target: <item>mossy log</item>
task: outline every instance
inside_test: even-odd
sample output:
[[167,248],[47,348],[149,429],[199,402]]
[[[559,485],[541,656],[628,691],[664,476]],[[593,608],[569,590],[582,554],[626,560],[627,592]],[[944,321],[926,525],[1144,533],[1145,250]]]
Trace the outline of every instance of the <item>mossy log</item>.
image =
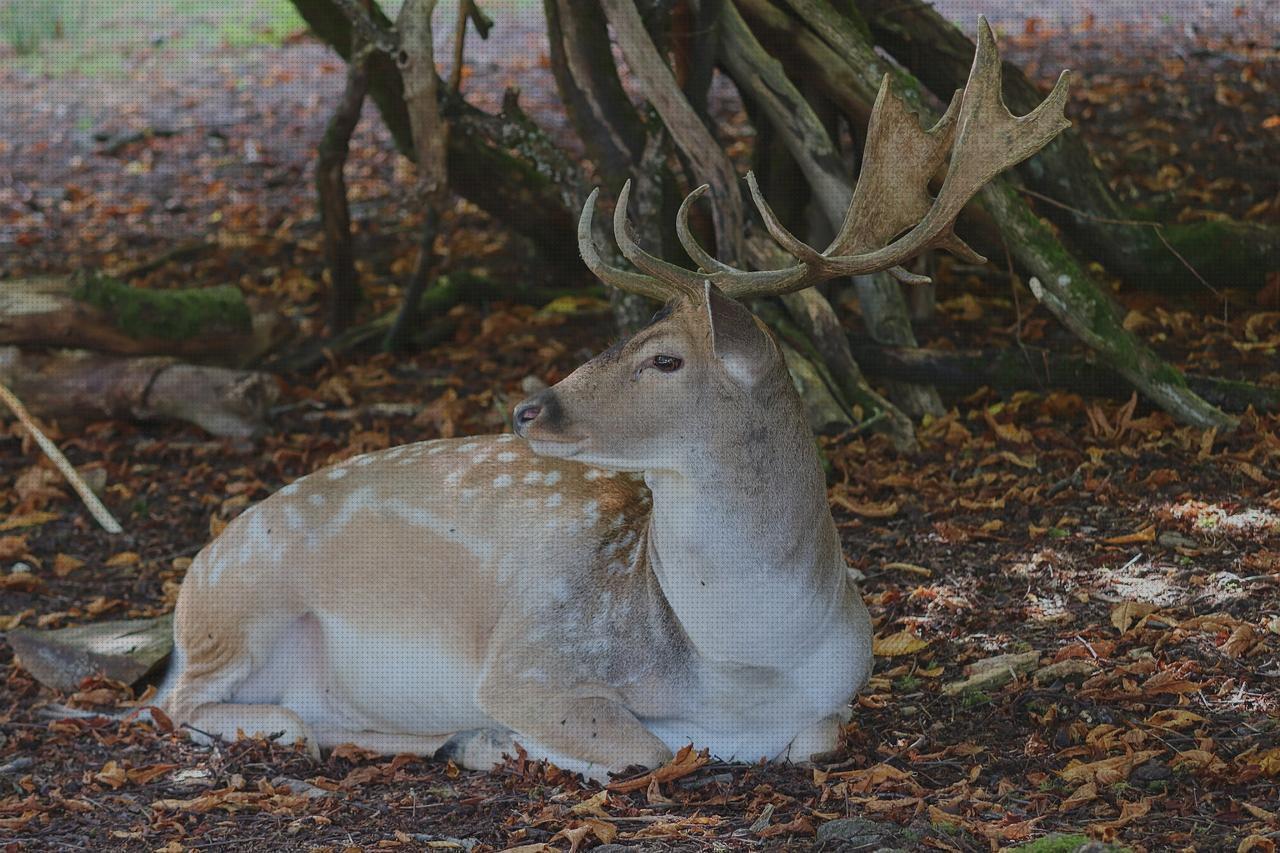
[[264,432],[269,408],[278,400],[279,388],[274,377],[258,372],[188,364],[164,356],[124,357],[80,350],[24,351],[16,347],[0,347],[0,381],[20,397],[33,413],[46,417],[71,418],[174,419],[195,424],[217,437],[250,438]]
[[[1061,390],[1089,396],[1103,396],[1124,399],[1132,393],[1131,385],[1120,373],[1090,358],[1037,350],[1030,354],[1018,348],[998,350],[939,350],[884,346],[860,337],[850,336],[850,346],[856,358],[869,375],[883,379],[932,383],[950,395],[966,395],[985,385],[1003,394],[1018,390]],[[1228,411],[1242,412],[1251,407],[1260,412],[1280,411],[1280,388],[1187,373],[1186,383],[1203,398]]]
[[171,355],[194,359],[244,363],[269,345],[273,322],[270,314],[255,314],[241,292],[233,285],[183,290],[150,290],[133,287],[114,279],[90,271],[64,276],[10,280],[0,285],[0,344],[27,346],[76,347],[124,355]]

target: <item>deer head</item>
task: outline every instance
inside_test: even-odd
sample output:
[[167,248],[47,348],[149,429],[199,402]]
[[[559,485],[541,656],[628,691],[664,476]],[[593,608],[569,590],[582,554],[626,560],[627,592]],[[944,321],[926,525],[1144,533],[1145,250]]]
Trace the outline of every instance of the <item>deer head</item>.
[[[598,190],[590,193],[577,228],[580,252],[588,267],[606,284],[666,302],[650,326],[579,368],[556,386],[520,404],[515,411],[515,430],[540,454],[570,458],[624,470],[679,467],[694,445],[689,436],[739,435],[778,417],[762,404],[796,406],[778,348],[761,322],[733,299],[785,294],[834,278],[886,270],[905,282],[928,282],[900,265],[929,247],[944,248],[976,263],[985,260],[953,233],[954,220],[964,205],[993,175],[1035,153],[1070,123],[1061,115],[1067,92],[1066,71],[1046,100],[1025,117],[1013,117],[1001,101],[1000,63],[990,25],[980,20],[977,52],[966,88],[956,94],[942,119],[926,131],[884,78],[869,123],[862,168],[845,221],[830,245],[820,252],[799,240],[782,225],[763,197],[752,173],[746,175],[753,199],[767,231],[797,262],[779,270],[743,271],[721,263],[697,243],[688,225],[689,208],[709,187],[697,187],[681,204],[675,224],[680,241],[700,269],[687,270],[651,255],[638,245],[626,214],[630,182],[623,186],[613,218],[616,243],[638,273],[606,265],[593,243],[591,227]],[[937,198],[929,195],[928,183],[945,161],[949,165]]]
[[538,454],[571,459],[622,471],[684,470],[705,456],[704,444],[710,437],[734,435],[778,421],[778,412],[769,410],[789,388],[789,380],[780,351],[765,326],[745,308],[708,282],[696,292],[676,294],[645,328],[578,368],[561,382],[520,404],[515,411],[515,429]]

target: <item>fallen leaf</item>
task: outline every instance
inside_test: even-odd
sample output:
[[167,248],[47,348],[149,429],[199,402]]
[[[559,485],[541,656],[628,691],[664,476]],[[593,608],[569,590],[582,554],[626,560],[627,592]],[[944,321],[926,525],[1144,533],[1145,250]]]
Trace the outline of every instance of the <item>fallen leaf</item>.
[[909,563],[901,562],[891,562],[884,564],[883,569],[887,571],[901,571],[926,577],[931,577],[932,573],[931,570],[925,567]]
[[1156,727],[1178,731],[1192,727],[1200,723],[1206,722],[1205,718],[1188,710],[1177,708],[1172,708],[1159,711],[1146,718],[1146,723]]
[[846,495],[837,492],[832,495],[833,502],[845,509],[857,515],[870,518],[887,518],[895,516],[899,511],[899,503],[892,500],[880,503],[870,502],[861,503],[853,500]]
[[140,557],[137,552],[129,551],[125,551],[116,554],[106,560],[105,566],[109,568],[119,568],[128,567],[136,565],[140,562]]
[[55,556],[52,567],[53,572],[56,577],[62,578],[84,565],[84,561],[70,556],[64,553],[60,553]]
[[1157,609],[1155,605],[1146,602],[1126,601],[1117,605],[1111,610],[1110,619],[1112,625],[1122,634],[1126,633],[1134,623],[1153,612]]
[[695,752],[690,743],[678,751],[671,761],[661,767],[634,779],[614,781],[608,785],[608,790],[622,793],[626,793],[646,789],[651,781],[666,782],[694,773],[709,761],[709,752],[705,750]]
[[1156,541],[1156,530],[1155,525],[1150,525],[1134,533],[1108,538],[1103,540],[1105,544],[1117,545],[1138,544]]
[[1015,444],[1029,444],[1033,439],[1032,434],[1027,430],[1015,424],[1005,424],[996,420],[990,409],[985,409],[983,413],[984,419],[988,426],[999,440]]
[[601,790],[589,799],[573,806],[570,812],[576,815],[591,815],[597,817],[607,818],[612,817],[605,811],[605,807],[608,803],[608,790]]
[[902,656],[916,653],[928,647],[929,642],[918,637],[908,630],[904,630],[882,638],[878,637],[873,640],[873,655],[880,657],[891,657]]
[[33,512],[12,516],[0,523],[0,531],[16,529],[41,525],[57,519],[61,516],[55,513],[43,511],[39,512]]
[[0,537],[0,560],[8,560],[20,558],[27,553],[27,546],[26,537],[21,535],[10,535]]
[[1072,761],[1059,773],[1065,781],[1082,783],[1092,781],[1099,785],[1110,785],[1127,780],[1129,775],[1135,767],[1160,754],[1161,750],[1143,750],[1124,755],[1087,763]]
[[1061,804],[1059,810],[1062,812],[1068,812],[1084,804],[1097,799],[1097,785],[1092,781],[1088,781],[1081,785],[1067,798]]
[[113,760],[107,762],[97,773],[93,774],[93,779],[109,786],[114,789],[118,789],[128,782],[125,770],[115,761]]

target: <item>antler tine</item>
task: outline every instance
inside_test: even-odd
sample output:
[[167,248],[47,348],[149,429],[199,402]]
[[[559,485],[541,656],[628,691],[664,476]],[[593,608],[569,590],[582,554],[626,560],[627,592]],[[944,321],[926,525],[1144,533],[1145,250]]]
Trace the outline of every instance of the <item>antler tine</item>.
[[620,269],[607,264],[599,255],[592,234],[592,226],[596,201],[599,194],[599,188],[595,188],[588,196],[579,219],[577,236],[580,255],[588,268],[604,283],[624,291],[634,293],[660,301],[665,301],[673,295],[672,290],[660,281],[652,277]]
[[[732,297],[769,292],[781,287],[788,287],[797,276],[805,274],[807,267],[799,265],[777,270],[749,271],[739,269],[716,259],[699,244],[689,228],[688,217],[692,204],[704,194],[709,186],[703,185],[690,192],[683,201],[677,213],[676,230],[681,243],[692,260],[706,273],[700,280],[710,280],[726,294]],[[754,175],[748,171],[747,178],[749,183],[754,185]]]
[[695,295],[701,295],[706,277],[653,256],[641,248],[636,241],[634,232],[627,218],[627,208],[631,183],[627,179],[620,193],[614,215],[614,227],[615,239],[622,253],[632,264],[655,280],[679,292]]
[[740,271],[735,268],[720,261],[710,254],[697,242],[688,225],[688,216],[692,203],[702,196],[709,188],[709,184],[703,184],[692,191],[684,198],[677,212],[676,219],[676,231],[678,238],[686,252],[699,268],[707,272],[717,272],[734,273]]

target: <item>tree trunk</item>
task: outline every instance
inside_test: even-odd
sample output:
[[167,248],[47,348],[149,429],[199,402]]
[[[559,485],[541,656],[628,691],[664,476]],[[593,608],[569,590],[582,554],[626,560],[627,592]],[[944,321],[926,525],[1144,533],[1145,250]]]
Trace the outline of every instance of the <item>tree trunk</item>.
[[[1280,269],[1280,229],[1254,223],[1226,221],[1154,225],[1124,224],[1152,218],[1120,202],[1111,191],[1077,129],[1067,129],[1038,154],[1017,168],[1018,177],[1030,188],[1066,206],[1046,206],[1043,214],[1062,227],[1084,256],[1100,261],[1109,271],[1136,286],[1163,291],[1203,288],[1193,269],[1215,287],[1261,288],[1268,271]],[[973,41],[928,4],[905,3],[885,4],[868,0],[856,0],[877,42],[916,76],[926,87],[944,101],[966,81],[975,48]],[[1006,103],[1016,113],[1028,113],[1043,96],[1018,66],[1006,61],[1003,66],[1003,91]]]
[[368,66],[371,48],[358,45],[348,65],[346,85],[319,145],[315,178],[325,244],[326,260],[330,275],[329,310],[330,332],[339,333],[349,325],[361,300],[361,292],[354,264],[348,194],[344,176],[344,168],[348,158],[350,140],[359,121],[368,88]]

